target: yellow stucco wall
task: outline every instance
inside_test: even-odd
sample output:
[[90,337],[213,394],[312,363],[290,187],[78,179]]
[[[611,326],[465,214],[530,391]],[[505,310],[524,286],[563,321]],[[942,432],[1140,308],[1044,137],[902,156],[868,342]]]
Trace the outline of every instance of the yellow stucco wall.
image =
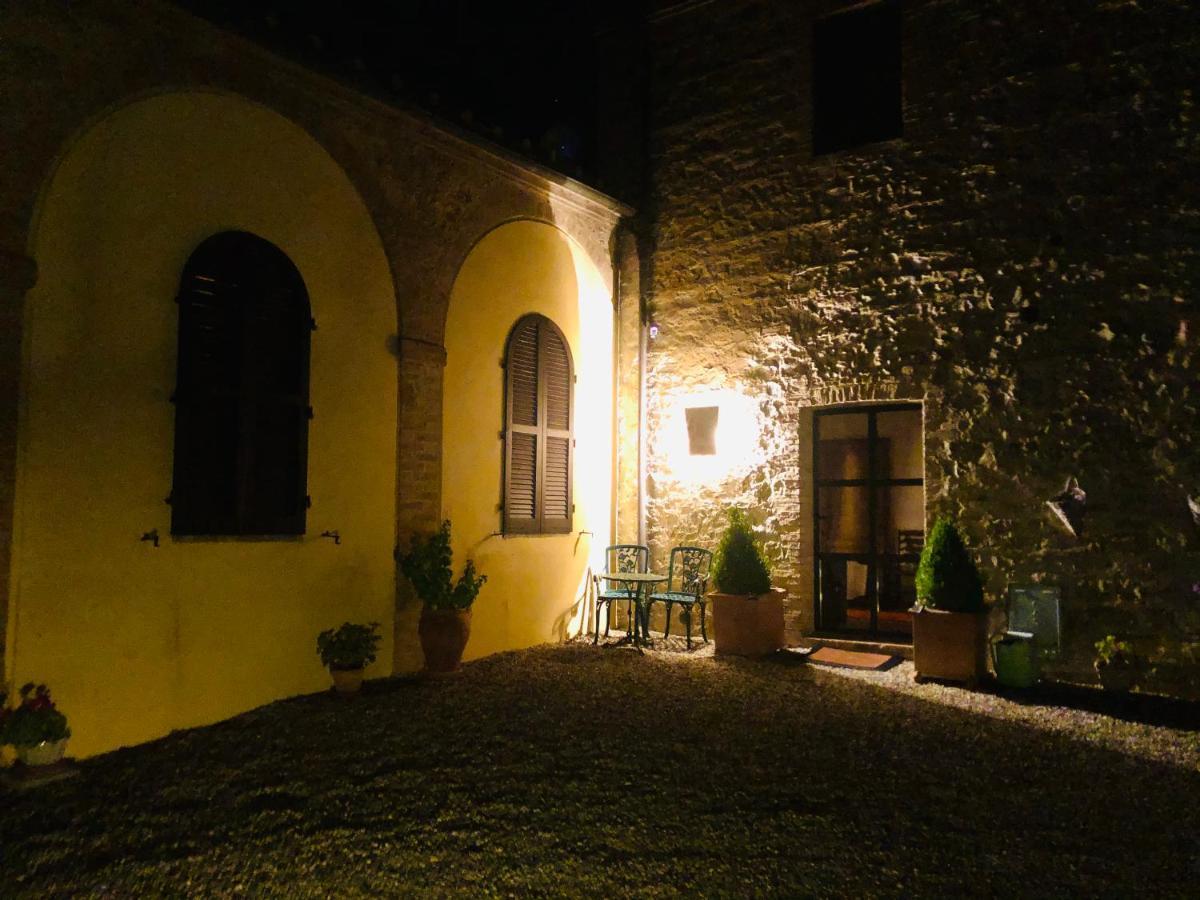
[[[344,620],[380,620],[386,644],[368,676],[390,672],[396,451],[396,368],[388,338],[396,332],[394,290],[380,241],[364,205],[341,169],[303,130],[267,109],[231,96],[191,92],[158,96],[128,105],[96,124],[68,149],[43,196],[30,247],[41,277],[28,297],[13,569],[13,608],[5,675],[10,682],[47,681],[71,720],[73,755],[85,755],[220,719],[279,697],[323,689],[329,681],[315,654],[315,633]],[[225,229],[247,230],[272,242],[290,257],[303,277],[318,326],[312,340],[308,489],[312,499],[304,538],[289,540],[172,540],[165,498],[171,489],[177,311],[174,301],[183,264],[201,239]],[[159,549],[138,538],[153,528],[163,538]],[[316,536],[326,528],[340,531],[342,546]]]
[[[590,612],[587,585],[590,568],[601,564],[611,527],[613,427],[613,314],[611,298],[598,271],[578,246],[551,224],[518,220],[491,231],[475,246],[459,272],[450,299],[445,340],[443,508],[452,525],[456,572],[469,555],[489,580],[477,599],[465,659],[577,635]],[[520,316],[534,312],[544,314],[560,327],[569,343],[575,367],[574,532],[565,535],[493,536],[500,526],[504,373],[500,366],[509,331]]]

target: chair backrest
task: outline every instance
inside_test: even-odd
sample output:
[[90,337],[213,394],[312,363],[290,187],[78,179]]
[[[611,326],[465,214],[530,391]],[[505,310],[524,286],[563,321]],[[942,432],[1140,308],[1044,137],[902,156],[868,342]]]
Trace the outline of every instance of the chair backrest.
[[646,572],[648,567],[649,551],[646,545],[619,544],[606,547],[606,572],[627,572],[642,573]]
[[671,549],[668,573],[667,590],[698,595],[706,591],[712,555],[711,551],[698,547],[678,546]]

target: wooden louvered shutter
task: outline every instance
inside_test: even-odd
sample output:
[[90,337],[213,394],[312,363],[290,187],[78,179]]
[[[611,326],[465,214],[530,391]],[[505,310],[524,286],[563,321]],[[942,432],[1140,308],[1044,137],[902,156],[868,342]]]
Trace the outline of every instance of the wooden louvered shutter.
[[311,322],[307,294],[298,271],[282,251],[261,238],[242,232],[225,232],[205,240],[190,257],[181,279],[177,370],[175,451],[172,493],[172,533],[179,535],[279,535],[304,533],[306,516],[309,353]]
[[509,533],[533,533],[539,531],[537,490],[540,456],[538,452],[540,407],[538,378],[539,332],[537,317],[530,316],[520,320],[510,337],[506,358],[507,389],[504,518],[504,532]]
[[543,443],[541,481],[541,531],[548,533],[563,533],[571,531],[572,519],[571,472],[572,450],[571,393],[572,377],[569,351],[562,334],[546,319],[540,328],[539,383],[543,400]]
[[182,280],[179,298],[179,324],[177,378],[173,401],[176,405],[174,464],[172,491],[172,534],[192,535],[235,533],[237,513],[237,456],[239,424],[237,402],[240,380],[240,316],[233,286],[210,266],[189,266]]
[[572,465],[573,449],[571,401],[573,378],[569,348],[558,327],[541,315],[530,315],[520,319],[510,335],[506,356],[506,412],[504,488],[504,532],[509,533],[569,533],[572,523]]

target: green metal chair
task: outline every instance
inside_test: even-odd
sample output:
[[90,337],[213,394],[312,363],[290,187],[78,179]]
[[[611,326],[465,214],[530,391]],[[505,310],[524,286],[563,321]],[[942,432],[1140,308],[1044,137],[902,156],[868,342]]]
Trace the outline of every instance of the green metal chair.
[[669,636],[672,607],[677,604],[681,607],[681,618],[685,621],[688,650],[692,644],[692,609],[698,605],[700,612],[700,626],[703,642],[708,643],[705,620],[707,588],[712,552],[702,548],[687,546],[678,546],[671,549],[666,589],[651,595],[647,607],[648,611],[655,602],[664,602],[666,609],[664,638]]
[[[609,614],[606,619],[605,636],[608,637],[611,619],[613,602],[623,600],[627,603],[627,621],[632,621],[632,611],[638,591],[620,587],[620,582],[607,582],[598,574],[592,574],[596,593],[596,614],[594,645],[598,643],[601,608],[607,604]],[[620,572],[645,573],[648,567],[649,551],[647,545],[618,544],[606,547],[605,556],[606,572]],[[601,590],[601,580],[608,585],[607,589]]]

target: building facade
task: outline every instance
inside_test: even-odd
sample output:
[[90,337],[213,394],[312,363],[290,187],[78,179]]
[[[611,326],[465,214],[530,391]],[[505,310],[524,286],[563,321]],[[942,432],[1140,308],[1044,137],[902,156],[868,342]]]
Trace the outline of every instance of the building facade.
[[[396,571],[394,550],[450,517],[458,567],[470,555],[489,580],[478,599],[468,658],[569,636],[583,627],[590,571],[612,532],[614,309],[612,242],[625,207],[575,182],[293,65],[166,3],[10,4],[0,14],[6,61],[0,110],[6,136],[0,177],[3,389],[0,393],[0,611],[6,684],[47,681],[72,722],[72,753],[86,755],[229,716],[272,699],[322,689],[328,683],[315,652],[316,633],[345,621],[380,621],[386,639],[369,677],[414,671],[422,664],[415,626],[420,606]],[[518,322],[531,314],[551,321],[565,340],[581,415],[572,423],[577,481],[564,533],[505,535],[502,511],[506,339]],[[287,290],[238,282],[255,253],[277,261]],[[281,327],[298,343],[271,350]]]
[[[793,630],[902,641],[921,530],[941,514],[955,517],[986,576],[988,599],[1002,606],[1012,585],[1059,589],[1062,650],[1049,669],[1059,677],[1089,681],[1094,642],[1108,633],[1132,640],[1154,689],[1195,694],[1200,682],[1200,530],[1187,499],[1200,497],[1197,445],[1197,222],[1200,146],[1194,107],[1200,21],[1191,3],[878,3],[729,1],[661,3],[642,28],[609,33],[610,57],[624,73],[642,73],[634,86],[617,81],[607,93],[609,182],[642,211],[644,313],[655,326],[644,361],[645,528],[656,562],[675,544],[714,545],[728,505],[746,508],[766,539],[776,578],[789,591]],[[716,409],[716,454],[690,448],[689,422]],[[632,382],[620,403],[634,403]]]

